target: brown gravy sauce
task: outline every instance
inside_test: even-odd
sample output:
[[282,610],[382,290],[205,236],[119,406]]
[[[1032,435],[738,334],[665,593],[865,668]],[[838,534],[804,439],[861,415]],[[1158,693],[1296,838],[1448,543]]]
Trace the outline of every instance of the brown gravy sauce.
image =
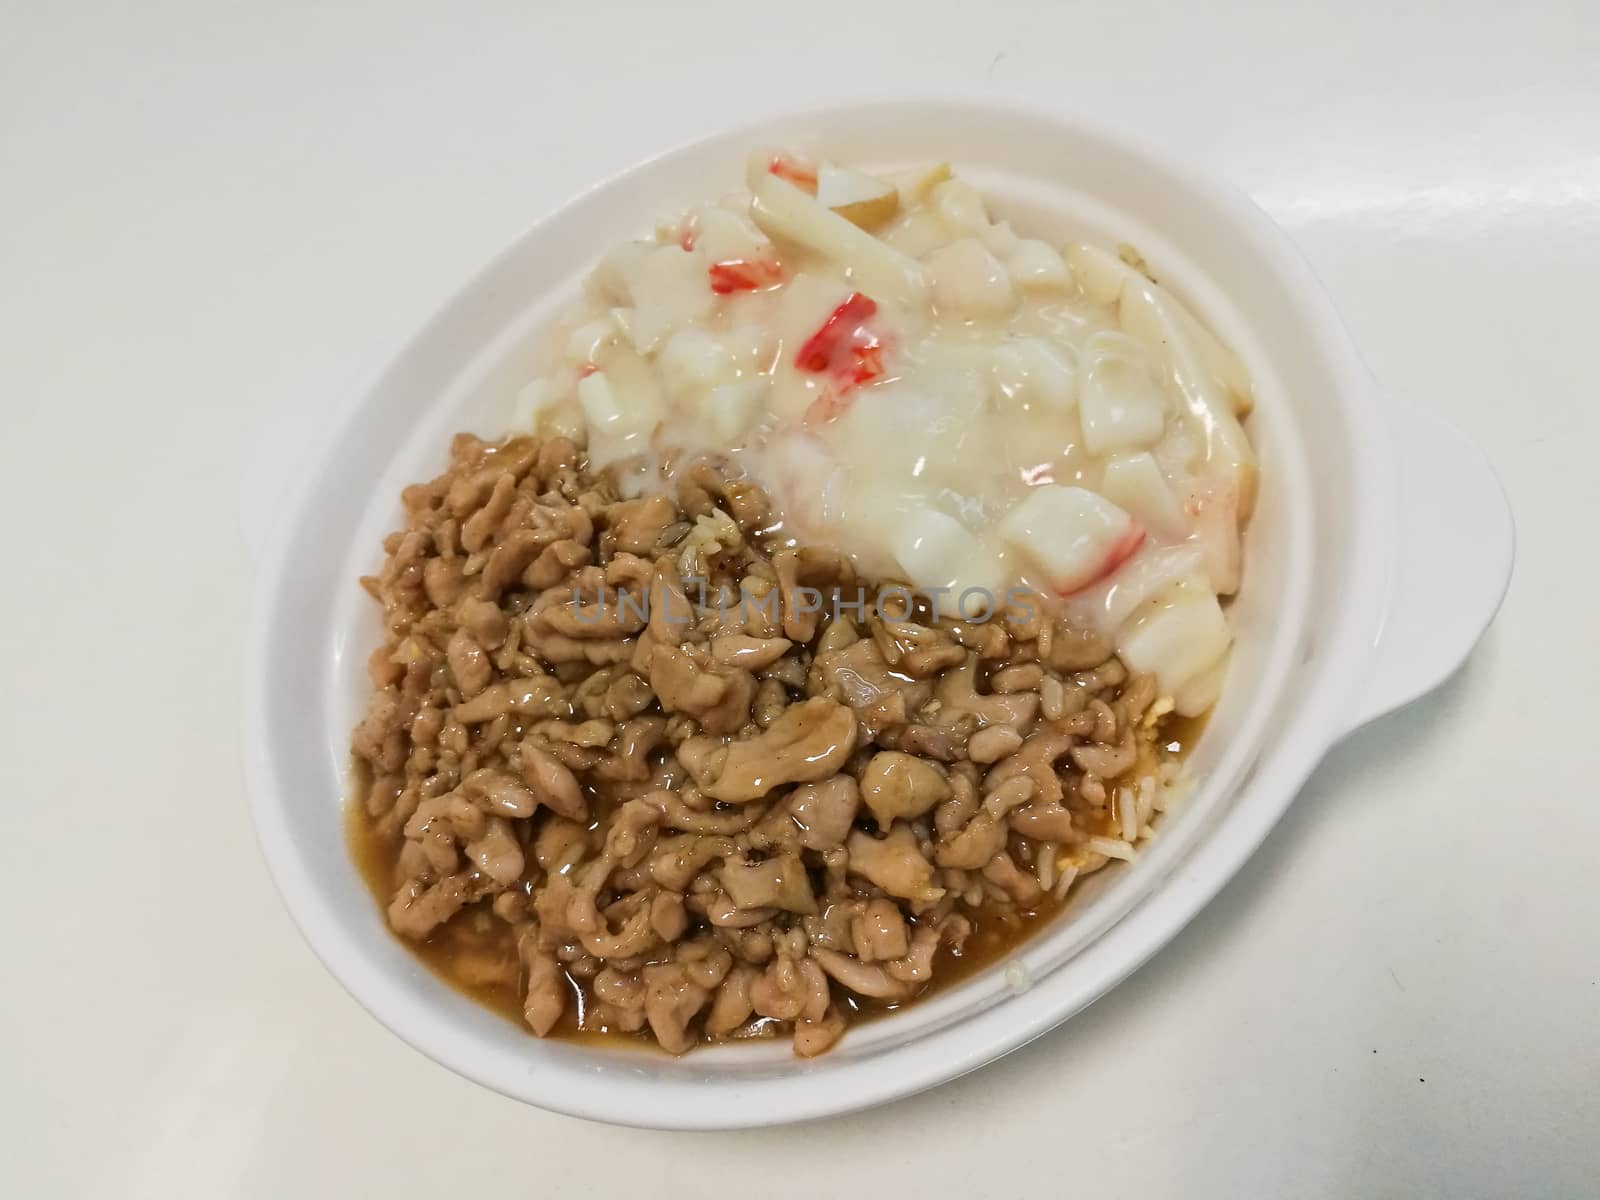
[[[511,927],[491,914],[486,900],[465,908],[420,942],[394,935],[439,978],[457,991],[523,1028],[520,966]],[[911,1000],[891,1005],[864,1000],[835,987],[836,994],[856,1024],[916,1003],[995,965],[1073,904],[1073,890],[1061,901],[1048,894],[1033,908],[1021,911],[990,906],[961,910],[974,925],[960,952],[943,945],[936,956],[932,981]],[[383,838],[358,798],[367,792],[359,767],[352,772],[351,802],[346,805],[345,832],[350,853],[381,913],[386,910],[394,889],[394,873],[404,835]],[[584,991],[572,982],[573,1000],[549,1036],[594,1044],[623,1045],[660,1052],[647,1029],[637,1034],[584,1025]],[[1160,743],[1172,758],[1185,759],[1204,727],[1205,718],[1166,717],[1162,722]],[[758,1018],[751,1027],[753,1037],[775,1036],[781,1023]]]

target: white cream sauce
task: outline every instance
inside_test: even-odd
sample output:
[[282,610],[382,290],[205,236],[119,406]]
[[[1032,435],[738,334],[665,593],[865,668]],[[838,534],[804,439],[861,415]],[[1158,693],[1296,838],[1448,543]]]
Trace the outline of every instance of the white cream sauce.
[[755,159],[745,191],[663,224],[652,241],[618,246],[595,270],[584,302],[559,328],[542,375],[523,390],[520,423],[585,439],[596,466],[615,462],[643,489],[663,452],[727,452],[774,496],[791,536],[847,551],[867,575],[939,590],[945,612],[980,607],[970,588],[998,597],[1019,584],[1058,600],[1079,619],[1112,634],[1131,665],[1154,672],[1181,712],[1203,712],[1219,689],[1231,636],[1217,598],[1238,589],[1241,526],[1255,495],[1255,455],[1239,423],[1252,401],[1244,367],[1171,294],[1113,253],[1084,245],[1058,249],[991,220],[981,195],[939,166],[883,180],[824,164],[821,171],[788,154]]

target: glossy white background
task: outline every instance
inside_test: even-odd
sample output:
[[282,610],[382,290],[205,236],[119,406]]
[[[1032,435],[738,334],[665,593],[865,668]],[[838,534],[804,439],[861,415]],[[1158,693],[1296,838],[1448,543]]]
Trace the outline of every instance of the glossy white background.
[[[6,916],[0,1010],[0,1194],[23,1196],[613,1195],[642,1181],[661,1196],[749,1189],[771,1196],[1456,1196],[1591,1195],[1600,1165],[1600,821],[1592,765],[1600,644],[1593,623],[1600,254],[1600,11],[1588,4],[1288,5],[860,5],[533,5],[49,5],[8,0],[0,8],[0,478],[8,524],[0,616],[6,663],[0,898]],[[650,1135],[543,1115],[468,1085],[412,1052],[357,1009],[300,943],[260,866],[239,788],[237,710],[239,629],[251,579],[241,508],[445,295],[542,211],[637,158],[741,114],[899,87],[1099,106],[1240,183],[1292,231],[1320,271],[1383,384],[1432,405],[1489,448],[1519,516],[1519,565],[1502,617],[1464,673],[1439,693],[1338,748],[1252,863],[1171,947],[1090,1011],[998,1065],[927,1095],[842,1121],[745,1135]]]

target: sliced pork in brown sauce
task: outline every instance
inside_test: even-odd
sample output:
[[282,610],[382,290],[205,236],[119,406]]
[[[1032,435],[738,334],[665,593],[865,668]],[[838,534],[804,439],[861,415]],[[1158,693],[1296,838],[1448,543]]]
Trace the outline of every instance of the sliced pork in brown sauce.
[[384,644],[370,659],[371,709],[351,740],[365,788],[353,835],[377,873],[389,924],[451,980],[476,995],[510,1000],[534,1034],[599,1033],[649,1039],[675,1054],[700,1043],[788,1031],[799,1055],[825,1052],[858,1016],[913,1000],[975,955],[1011,944],[1064,897],[1073,880],[1149,831],[1172,741],[1153,679],[1127,670],[1104,640],[1023,605],[978,625],[915,611],[878,613],[875,587],[832,550],[786,544],[763,492],[716,460],[680,465],[667,489],[623,499],[612,474],[591,474],[573,442],[519,438],[495,445],[459,435],[446,474],[404,491],[405,528],[388,536],[382,570],[362,583],[383,608]]

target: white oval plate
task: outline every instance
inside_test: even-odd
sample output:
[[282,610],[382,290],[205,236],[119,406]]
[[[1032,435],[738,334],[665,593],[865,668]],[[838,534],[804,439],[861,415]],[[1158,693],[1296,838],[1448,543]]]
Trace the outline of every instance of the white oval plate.
[[[244,711],[247,776],[263,851],[294,918],[321,959],[367,1009],[413,1045],[462,1075],[544,1108],[607,1121],[676,1130],[758,1126],[855,1110],[946,1081],[1021,1046],[1095,1000],[1169,940],[1234,873],[1282,813],[1326,749],[1349,727],[1436,684],[1461,661],[1496,609],[1511,565],[1510,520],[1497,485],[1478,453],[1437,420],[1383,403],[1325,295],[1285,236],[1244,197],[1091,120],[945,100],[851,105],[757,122],[666,154],[598,187],[542,221],[444,305],[364,396],[306,473],[266,554],[247,656]],[[437,473],[456,429],[502,434],[515,390],[530,376],[530,348],[605,247],[651,229],[655,217],[737,185],[750,147],[794,145],[869,168],[947,158],[1027,235],[1135,243],[1156,271],[1245,357],[1259,388],[1252,432],[1264,459],[1262,498],[1248,534],[1246,583],[1231,612],[1240,637],[1228,686],[1190,765],[1201,783],[1136,862],[1094,875],[1069,911],[1001,964],[897,1014],[854,1028],[829,1055],[803,1062],[776,1042],[711,1048],[680,1057],[535,1039],[449,989],[393,938],[348,857],[342,831],[348,733],[365,708],[365,656],[378,638],[377,615],[354,581],[377,565],[382,534],[398,525],[400,487]],[[1391,633],[1383,634],[1404,545],[1408,566]],[[1452,598],[1448,622],[1424,619],[1441,588]],[[1382,634],[1384,671],[1362,692]],[[1475,523],[1465,536],[1451,536],[1463,513]]]

